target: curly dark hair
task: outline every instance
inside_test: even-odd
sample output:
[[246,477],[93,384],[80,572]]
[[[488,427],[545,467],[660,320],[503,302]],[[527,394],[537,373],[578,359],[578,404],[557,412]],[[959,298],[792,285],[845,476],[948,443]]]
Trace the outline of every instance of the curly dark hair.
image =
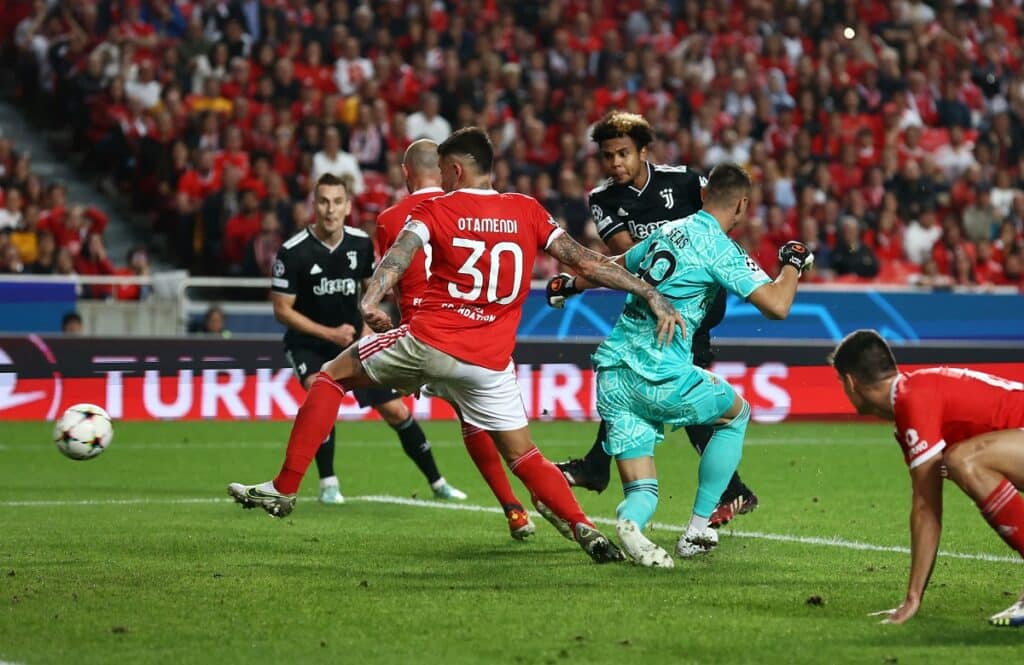
[[599,145],[606,140],[629,136],[634,142],[638,150],[642,149],[654,142],[654,132],[648,121],[640,115],[623,111],[616,110],[608,113],[594,126],[591,135],[593,141]]

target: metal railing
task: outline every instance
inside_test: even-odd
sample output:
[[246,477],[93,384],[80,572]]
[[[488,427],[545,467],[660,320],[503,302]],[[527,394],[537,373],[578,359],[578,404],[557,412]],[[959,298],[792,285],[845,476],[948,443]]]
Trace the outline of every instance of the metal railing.
[[[84,319],[106,320],[106,325],[86,325],[87,331],[109,333],[118,316],[125,321],[134,316],[138,321],[132,327],[154,334],[179,334],[187,332],[190,322],[202,316],[210,306],[216,304],[228,315],[259,316],[273,317],[269,299],[270,279],[259,277],[218,277],[190,276],[186,271],[168,271],[146,276],[20,275],[0,275],[0,283],[50,283],[73,284],[79,297],[77,305]],[[801,291],[844,292],[927,293],[937,290],[921,286],[846,282],[801,285]],[[147,294],[143,300],[91,299],[82,295],[88,286],[142,286]],[[957,287],[938,289],[944,292],[999,294],[1020,294],[1014,286],[986,286],[982,287]],[[545,280],[532,280],[531,289],[545,289]],[[146,329],[146,317],[161,320]],[[253,299],[241,295],[247,292],[253,292]]]

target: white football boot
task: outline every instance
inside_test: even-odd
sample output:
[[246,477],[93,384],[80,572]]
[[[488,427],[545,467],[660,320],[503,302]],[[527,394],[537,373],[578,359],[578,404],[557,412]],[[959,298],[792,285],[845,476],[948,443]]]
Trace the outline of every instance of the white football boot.
[[622,548],[631,560],[638,565],[648,567],[674,568],[674,561],[667,551],[645,537],[636,523],[631,520],[619,519],[616,524],[616,529]]
[[989,623],[994,626],[1005,627],[1019,627],[1024,626],[1024,597],[1005,610],[996,614],[989,618]]
[[676,546],[676,554],[682,558],[690,558],[694,556],[707,553],[714,549],[718,543],[718,535],[717,531],[708,526],[701,530],[688,528],[680,537]]
[[274,517],[282,518],[291,513],[295,505],[296,499],[296,494],[283,494],[277,491],[271,480],[257,485],[246,485],[239,483],[231,483],[228,487],[228,494],[246,509],[251,509],[257,507],[263,508],[267,513]]

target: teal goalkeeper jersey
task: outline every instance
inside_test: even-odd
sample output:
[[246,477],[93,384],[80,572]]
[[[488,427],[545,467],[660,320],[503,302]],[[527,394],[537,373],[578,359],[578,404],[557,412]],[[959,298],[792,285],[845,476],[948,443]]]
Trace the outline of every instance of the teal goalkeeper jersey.
[[702,210],[685,218],[668,222],[628,251],[625,256],[626,268],[657,288],[678,310],[686,325],[686,335],[679,335],[678,329],[670,345],[658,347],[656,336],[656,322],[645,300],[629,294],[623,312],[607,339],[599,347],[592,358],[595,369],[627,366],[648,380],[658,382],[681,375],[692,368],[691,335],[698,327],[719,289],[723,287],[745,299],[755,290],[771,280],[749,255],[725,234],[714,217]]

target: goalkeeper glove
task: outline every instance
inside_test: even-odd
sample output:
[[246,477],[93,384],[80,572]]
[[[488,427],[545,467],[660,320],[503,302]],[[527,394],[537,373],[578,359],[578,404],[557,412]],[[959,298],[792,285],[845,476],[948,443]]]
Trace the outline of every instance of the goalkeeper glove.
[[546,289],[546,294],[547,304],[551,307],[560,309],[564,307],[566,299],[581,292],[575,285],[575,277],[566,273],[561,273],[549,279]]
[[814,255],[805,244],[797,241],[790,241],[779,248],[778,257],[783,266],[790,265],[797,269],[799,275],[801,275],[812,268],[814,260]]

